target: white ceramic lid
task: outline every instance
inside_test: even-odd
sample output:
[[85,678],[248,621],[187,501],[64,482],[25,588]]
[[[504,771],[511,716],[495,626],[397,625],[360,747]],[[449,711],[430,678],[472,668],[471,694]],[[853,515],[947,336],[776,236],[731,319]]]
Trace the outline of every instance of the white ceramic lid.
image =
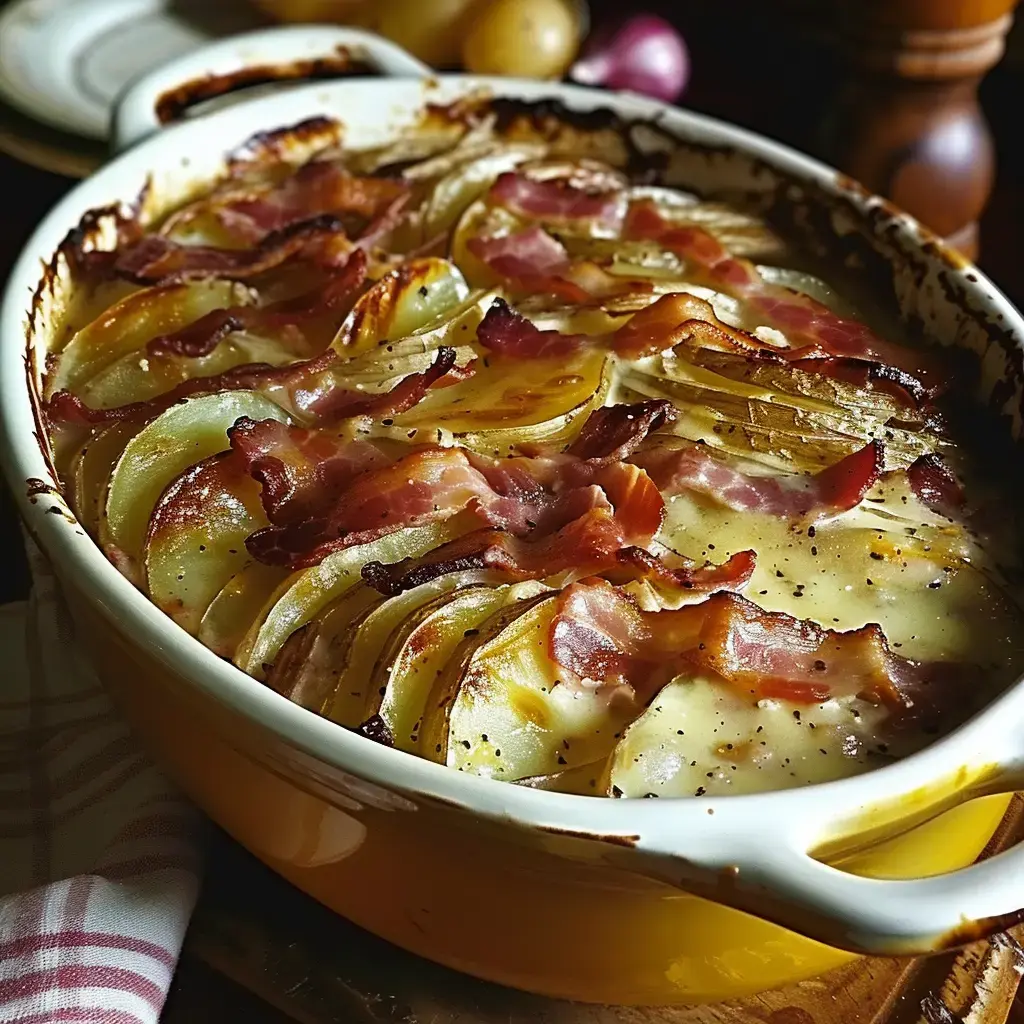
[[204,3],[193,0],[14,0],[0,14],[0,98],[27,115],[60,130],[93,139],[106,140],[115,99],[136,77],[171,59],[179,57],[220,36],[252,28],[262,22],[244,0],[216,0]]

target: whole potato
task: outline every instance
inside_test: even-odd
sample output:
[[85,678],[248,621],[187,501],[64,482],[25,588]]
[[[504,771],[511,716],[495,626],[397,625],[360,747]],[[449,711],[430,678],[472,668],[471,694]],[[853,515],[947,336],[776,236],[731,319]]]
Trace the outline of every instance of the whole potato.
[[473,10],[468,32],[464,38],[461,52],[464,68],[474,73],[539,78],[556,78],[564,74],[577,53],[580,34],[579,8],[573,0],[484,0]]

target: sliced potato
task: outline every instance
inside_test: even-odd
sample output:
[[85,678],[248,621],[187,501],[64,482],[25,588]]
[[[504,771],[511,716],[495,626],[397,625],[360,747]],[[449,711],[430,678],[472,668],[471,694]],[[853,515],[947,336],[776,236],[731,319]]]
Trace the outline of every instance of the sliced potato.
[[590,410],[603,403],[609,384],[607,372],[611,365],[606,353],[596,349],[585,349],[575,355],[560,359],[515,360],[491,355],[480,361],[477,371],[470,379],[432,392],[411,410],[395,418],[396,429],[440,428],[457,435],[462,443],[482,451],[496,451],[503,455],[516,445],[568,439]]
[[433,600],[408,617],[392,635],[381,653],[370,690],[372,705],[368,710],[379,715],[390,731],[396,747],[419,754],[420,729],[427,700],[438,677],[442,675],[456,648],[502,607],[546,591],[542,584],[531,583],[499,587],[478,584],[457,589]]
[[224,586],[251,560],[244,543],[248,535],[269,524],[260,499],[261,485],[247,473],[243,464],[229,453],[219,453],[187,469],[168,485],[155,505],[150,521],[144,552],[146,587],[153,602],[190,633],[196,634],[205,611]]
[[292,573],[272,596],[240,645],[234,657],[235,664],[258,679],[264,678],[265,667],[273,663],[284,643],[292,633],[310,621],[332,601],[361,580],[362,566],[371,561],[393,563],[409,557],[418,557],[479,525],[475,517],[457,515],[449,519],[419,527],[400,530],[368,543],[330,554],[318,565]]
[[384,596],[364,582],[359,582],[346,591],[311,621],[291,635],[282,647],[273,664],[267,671],[266,683],[278,692],[304,707],[319,713],[335,691],[339,670],[347,652],[353,632],[362,618],[385,600]]
[[477,290],[453,310],[447,310],[437,318],[403,339],[393,342],[383,341],[373,348],[346,361],[343,370],[346,380],[356,387],[382,385],[413,373],[421,372],[434,362],[436,350],[442,346],[455,347],[458,365],[465,365],[477,355],[471,343],[475,341],[477,328],[496,297],[500,294],[497,290]]
[[408,260],[383,277],[360,298],[342,325],[331,347],[345,355],[357,354],[372,348],[382,341],[391,341],[408,336],[464,302],[469,294],[469,288],[460,270],[450,261],[434,257]]
[[736,694],[735,690],[704,676],[676,679],[663,688],[644,713],[626,729],[608,764],[607,794],[628,797],[660,796],[675,797],[761,792],[830,781],[879,767],[901,753],[896,735],[881,738],[887,711],[851,697],[810,706],[775,700],[750,701]]
[[202,618],[197,635],[201,642],[220,657],[232,658],[240,643],[264,607],[269,597],[289,574],[286,569],[253,561],[245,565],[232,579],[228,581],[210,604]]
[[500,174],[510,171],[525,161],[543,155],[543,145],[524,143],[499,147],[488,153],[458,166],[434,185],[423,211],[423,234],[427,239],[449,230],[457,221],[465,209],[488,189]]
[[553,774],[567,767],[589,764],[610,754],[623,727],[641,711],[631,698],[604,688],[584,689],[568,686],[560,680],[558,665],[548,656],[547,643],[551,620],[555,610],[553,596],[540,595],[498,613],[456,652],[428,699],[419,743],[424,755],[456,769],[508,781]]
[[239,332],[224,339],[207,355],[200,357],[186,357],[169,355],[151,356],[143,352],[132,352],[114,361],[83,384],[77,394],[91,408],[108,408],[151,399],[168,391],[186,380],[219,374],[240,365],[254,363],[282,365],[294,360],[294,354],[277,342],[247,333]]
[[280,407],[254,391],[232,391],[191,398],[171,407],[151,422],[128,443],[113,469],[99,532],[102,545],[130,574],[141,555],[151,513],[161,494],[170,482],[188,467],[229,447],[227,432],[240,418],[287,420],[286,414]]
[[255,304],[257,296],[252,290],[237,283],[216,279],[208,279],[183,284],[154,287],[135,292],[113,305],[74,336],[58,357],[57,364],[46,381],[46,397],[65,388],[77,393],[84,383],[118,359],[139,350],[156,337],[177,331],[217,308]]
[[67,476],[70,502],[75,513],[81,524],[94,536],[98,530],[107,488],[114,465],[128,443],[142,428],[142,424],[125,421],[108,425],[90,436],[72,458]]
[[479,570],[467,570],[462,572],[448,573],[420,586],[389,598],[353,621],[348,635],[334,651],[334,660],[337,670],[337,679],[333,695],[323,711],[326,716],[348,727],[356,727],[375,713],[383,696],[374,680],[374,671],[381,659],[381,652],[395,630],[421,607],[439,596],[463,587],[475,585],[488,581],[500,582],[504,579],[497,574]]

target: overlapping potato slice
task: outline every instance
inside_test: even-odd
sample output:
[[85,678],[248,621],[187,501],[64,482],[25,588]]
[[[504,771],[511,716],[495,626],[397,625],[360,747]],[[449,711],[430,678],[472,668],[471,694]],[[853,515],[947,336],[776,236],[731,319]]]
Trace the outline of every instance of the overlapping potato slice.
[[268,524],[260,498],[260,484],[248,474],[245,464],[225,451],[186,469],[163,491],[151,515],[144,552],[146,587],[153,602],[190,633],[196,634],[205,611],[224,586],[251,560],[244,543],[249,535]]
[[365,616],[385,600],[384,596],[364,582],[357,582],[333,601],[313,619],[290,635],[266,673],[266,684],[301,706],[320,712],[336,688],[338,674],[343,665],[354,630]]
[[481,626],[502,608],[545,593],[548,589],[541,584],[530,582],[498,587],[481,583],[461,587],[439,597],[420,607],[393,632],[381,653],[371,681],[371,706],[366,710],[376,714],[388,729],[396,747],[411,752],[420,753],[420,730],[435,683],[445,671],[459,644],[476,633]]
[[835,780],[877,767],[908,751],[908,737],[884,728],[888,711],[855,698],[833,699],[823,704],[807,706],[776,700],[749,701],[710,677],[680,677],[663,688],[642,715],[626,728],[609,761],[603,787],[607,795],[626,797],[679,797],[761,792]]
[[[63,389],[79,392],[88,381],[116,361],[140,350],[154,338],[177,331],[210,312],[225,307],[254,304],[258,298],[252,290],[238,283],[216,279],[209,279],[182,284],[153,287],[134,292],[115,304],[75,335],[61,353],[46,383],[46,396]],[[120,404],[129,399],[120,399],[113,404]]]
[[202,616],[197,635],[202,643],[221,657],[232,658],[241,642],[273,592],[289,574],[286,569],[253,561],[247,564],[223,586]]
[[131,578],[138,578],[137,564],[141,556],[151,513],[161,494],[170,482],[188,467],[228,448],[227,431],[241,418],[287,420],[286,414],[279,406],[255,392],[231,391],[190,398],[170,408],[152,421],[127,444],[112,472],[105,506],[99,527],[100,541],[108,553]]
[[144,426],[137,422],[125,421],[114,423],[100,429],[88,437],[72,458],[67,476],[70,503],[80,523],[91,533],[97,533],[106,497],[106,491],[115,463],[132,437]]
[[271,596],[236,651],[234,661],[240,668],[259,679],[265,678],[266,666],[272,665],[291,634],[308,623],[330,603],[361,580],[361,568],[370,561],[379,561],[386,564],[421,555],[480,525],[473,515],[458,514],[448,519],[418,527],[402,529],[367,543],[329,554],[319,565],[297,571],[286,578]]
[[336,675],[333,691],[321,713],[345,726],[356,727],[376,713],[383,696],[373,674],[381,663],[382,651],[395,631],[421,608],[440,596],[461,588],[487,583],[497,585],[506,581],[500,574],[484,570],[465,570],[449,573],[369,607],[351,621],[349,629],[339,634],[339,642],[332,647],[331,662]]
[[391,342],[386,339],[378,343],[375,347],[349,359],[344,364],[343,373],[350,386],[387,390],[402,377],[425,370],[434,361],[436,350],[442,346],[454,347],[457,365],[464,366],[478,354],[473,346],[477,328],[499,292],[495,290],[474,290],[464,302],[449,310],[403,339]]
[[481,359],[471,379],[434,391],[411,410],[395,418],[396,429],[430,431],[440,429],[456,435],[460,443],[482,451],[506,454],[520,445],[540,442],[567,442],[592,408],[602,405],[610,385],[610,357],[595,347],[564,358],[514,359],[492,355]]
[[555,607],[554,594],[540,593],[496,614],[458,647],[427,699],[419,743],[422,754],[456,769],[508,781],[553,774],[567,767],[589,764],[610,753],[622,728],[641,711],[624,691],[569,686],[560,679],[559,667],[548,655],[548,634]]
[[152,355],[134,352],[120,358],[100,371],[79,389],[78,395],[90,408],[103,409],[151,399],[168,391],[186,380],[220,374],[234,367],[246,364],[264,363],[273,366],[284,365],[294,360],[294,354],[287,348],[269,338],[262,338],[248,332],[237,332],[220,341],[210,354],[198,358],[172,355]]
[[461,305],[469,296],[469,288],[459,268],[449,261],[434,257],[426,257],[407,261],[383,277],[361,296],[339,330],[331,347],[345,355],[355,355],[372,349],[381,342],[404,338]]
[[534,789],[590,796],[604,796],[607,771],[607,757],[594,762],[577,766],[546,775],[536,776],[513,780],[516,785]]

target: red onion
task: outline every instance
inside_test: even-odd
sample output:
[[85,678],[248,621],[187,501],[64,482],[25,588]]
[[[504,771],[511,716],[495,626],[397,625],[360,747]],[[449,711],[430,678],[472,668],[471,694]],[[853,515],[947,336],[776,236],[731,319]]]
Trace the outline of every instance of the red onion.
[[681,94],[689,78],[690,60],[684,41],[676,29],[662,18],[652,14],[639,14],[595,32],[588,40],[581,57],[570,70],[568,77],[584,85],[597,85],[619,90],[629,90],[669,102],[675,101]]

